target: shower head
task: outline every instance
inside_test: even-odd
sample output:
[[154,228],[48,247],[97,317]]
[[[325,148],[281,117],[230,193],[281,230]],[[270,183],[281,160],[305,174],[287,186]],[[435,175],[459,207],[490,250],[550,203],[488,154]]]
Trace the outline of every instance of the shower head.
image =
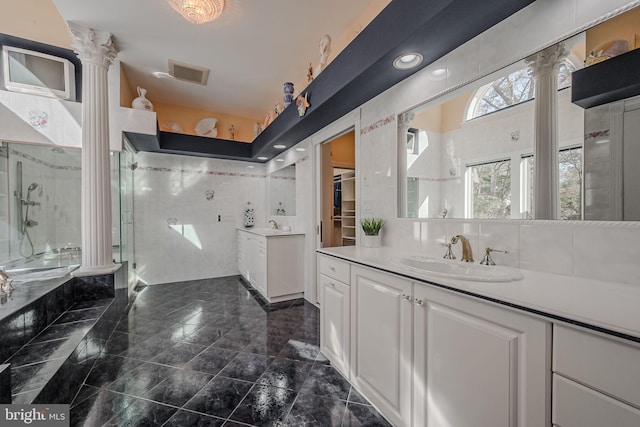
[[32,192],[33,191],[38,187],[38,183],[35,183],[35,182],[31,184],[28,188],[28,192]]

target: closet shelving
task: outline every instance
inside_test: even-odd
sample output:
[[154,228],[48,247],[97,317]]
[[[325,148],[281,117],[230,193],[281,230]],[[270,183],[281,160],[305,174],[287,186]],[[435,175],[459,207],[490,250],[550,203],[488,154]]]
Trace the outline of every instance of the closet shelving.
[[355,245],[356,227],[356,204],[355,181],[355,171],[350,171],[340,174],[342,199],[341,200],[341,214],[342,246]]

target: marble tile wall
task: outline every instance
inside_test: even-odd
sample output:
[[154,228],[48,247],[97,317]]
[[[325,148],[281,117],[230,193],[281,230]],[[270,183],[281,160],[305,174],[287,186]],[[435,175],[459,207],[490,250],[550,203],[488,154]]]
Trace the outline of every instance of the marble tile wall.
[[236,228],[243,226],[243,215],[247,202],[251,202],[255,212],[256,226],[264,226],[266,222],[265,200],[266,182],[264,164],[199,158],[142,152],[136,155],[137,167],[134,172],[135,189],[134,194],[135,217],[136,275],[143,284],[156,284],[232,275],[237,274],[237,245]]

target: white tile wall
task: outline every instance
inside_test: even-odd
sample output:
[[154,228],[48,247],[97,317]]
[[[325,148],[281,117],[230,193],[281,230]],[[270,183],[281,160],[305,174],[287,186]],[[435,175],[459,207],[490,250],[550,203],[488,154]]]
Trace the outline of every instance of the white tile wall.
[[571,275],[573,272],[573,227],[569,225],[542,222],[542,223],[527,224],[520,226],[520,267],[525,269],[546,271],[558,274]]
[[[242,225],[244,208],[249,200],[253,204],[256,217],[256,226],[265,226],[265,167],[258,164],[151,153],[140,153],[135,157],[139,167],[134,171],[135,191],[135,231],[137,276],[145,284],[156,284],[213,277],[219,277],[237,274],[237,255],[236,228]],[[214,198],[208,201],[205,194],[209,190],[214,190]],[[174,217],[178,226],[170,227],[166,221]]]
[[636,224],[618,222],[620,223],[609,223],[609,226],[586,226],[578,224],[574,228],[573,251],[572,250],[574,274],[583,277],[627,283],[637,285],[640,278],[640,264],[639,260],[640,254],[640,231]]

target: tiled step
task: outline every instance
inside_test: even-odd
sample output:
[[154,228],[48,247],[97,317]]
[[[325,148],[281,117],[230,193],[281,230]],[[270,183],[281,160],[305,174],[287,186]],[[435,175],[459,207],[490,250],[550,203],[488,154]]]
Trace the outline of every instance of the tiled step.
[[102,348],[101,343],[107,340],[115,325],[114,321],[117,317],[115,299],[111,298],[102,300],[77,303],[61,315],[50,325],[25,345],[6,362],[11,364],[12,399],[13,403],[67,403],[72,399]]
[[[119,316],[125,311],[128,305],[127,270],[125,262],[111,273],[89,276],[66,276],[21,283],[0,302],[0,329],[3,333],[0,343],[0,363],[5,364],[0,366],[0,402],[5,403],[12,397],[14,403],[71,403],[93,363],[96,356],[102,352]],[[11,370],[11,388],[9,393],[6,386],[6,373]]]

